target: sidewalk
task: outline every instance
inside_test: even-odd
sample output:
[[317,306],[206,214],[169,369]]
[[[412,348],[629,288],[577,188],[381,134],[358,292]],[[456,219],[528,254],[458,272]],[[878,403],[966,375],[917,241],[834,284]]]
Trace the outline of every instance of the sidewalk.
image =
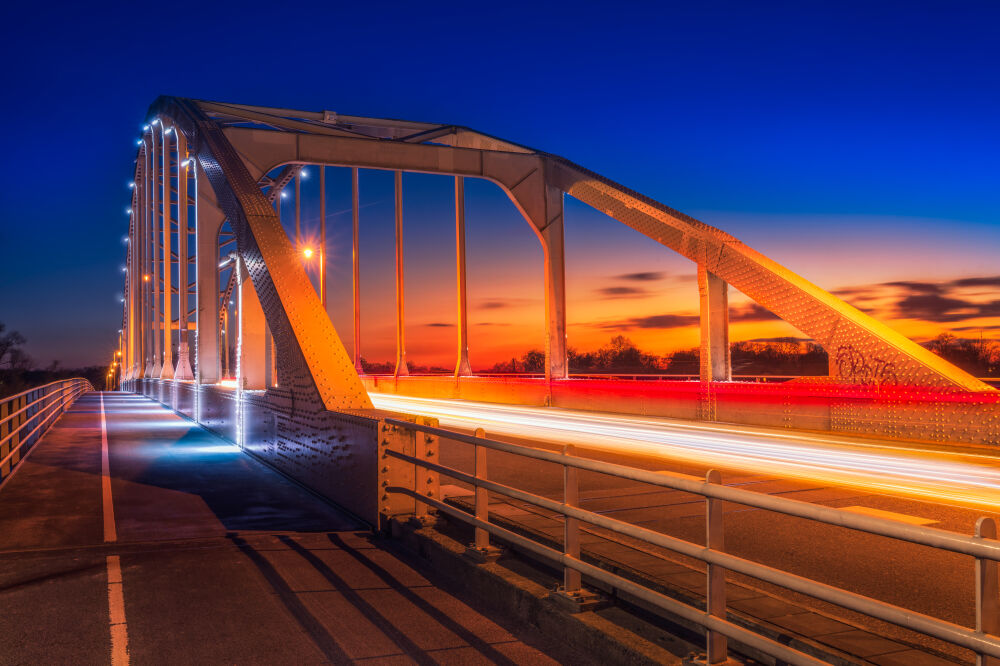
[[379,548],[366,528],[215,436],[142,397],[118,392],[84,395],[33,450],[0,492],[0,664],[41,663],[353,663],[462,663],[541,664],[580,660],[569,649],[502,620],[490,619],[464,601],[439,588],[400,558]]

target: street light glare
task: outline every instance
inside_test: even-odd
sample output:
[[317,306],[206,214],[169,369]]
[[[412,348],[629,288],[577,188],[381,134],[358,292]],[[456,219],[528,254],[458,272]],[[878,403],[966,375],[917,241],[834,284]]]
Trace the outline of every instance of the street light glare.
[[306,169],[301,169],[300,174],[301,179],[307,179],[308,177],[308,173]]
[[281,198],[286,199],[284,198],[288,198],[288,192],[286,191],[282,191],[281,194]]
[[303,254],[306,259],[310,259],[313,255],[314,252],[312,248],[307,247],[303,249]]

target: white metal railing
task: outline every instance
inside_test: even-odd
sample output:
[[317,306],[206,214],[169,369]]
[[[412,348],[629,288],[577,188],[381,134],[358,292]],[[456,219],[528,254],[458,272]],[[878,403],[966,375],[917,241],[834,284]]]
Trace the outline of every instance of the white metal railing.
[[[390,485],[385,491],[404,495],[474,526],[476,548],[488,546],[489,534],[563,566],[565,593],[579,592],[581,573],[706,628],[709,664],[723,662],[727,657],[726,636],[792,664],[820,664],[825,662],[726,620],[725,571],[730,570],[975,651],[981,664],[989,657],[1000,659],[1000,592],[998,588],[998,564],[1000,553],[996,522],[985,516],[978,520],[974,537],[721,485],[718,472],[709,471],[704,482],[571,455],[571,446],[559,453],[487,439],[481,429],[471,435],[397,419],[385,419],[385,424],[473,445],[475,449],[473,474],[390,449],[386,455],[474,486],[474,516],[412,488]],[[976,630],[725,553],[722,502],[730,502],[975,557]],[[706,547],[579,508],[577,470],[584,470],[703,496],[706,503]],[[707,565],[706,607],[703,611],[581,560],[579,542],[580,521],[702,561]],[[564,471],[564,496],[562,502],[488,480],[485,451],[489,449],[561,465]],[[564,516],[564,546],[562,552],[489,522],[487,492],[494,492]]]
[[23,456],[22,454],[41,438],[54,421],[60,415],[83,393],[94,390],[90,382],[82,378],[73,378],[53,382],[0,399],[0,481],[9,476]]

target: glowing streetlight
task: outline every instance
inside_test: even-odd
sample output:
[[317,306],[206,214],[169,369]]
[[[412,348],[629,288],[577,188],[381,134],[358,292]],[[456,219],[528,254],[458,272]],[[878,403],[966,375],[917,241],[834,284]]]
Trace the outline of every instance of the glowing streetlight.
[[307,247],[303,249],[303,254],[306,259],[311,259],[314,253],[313,249],[308,247]]
[[150,275],[148,274],[144,274],[143,279],[146,283],[147,282],[150,280]]

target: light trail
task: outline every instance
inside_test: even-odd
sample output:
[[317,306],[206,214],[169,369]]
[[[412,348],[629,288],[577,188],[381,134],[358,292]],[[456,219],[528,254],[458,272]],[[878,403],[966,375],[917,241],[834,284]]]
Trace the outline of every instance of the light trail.
[[499,434],[543,442],[565,444],[665,461],[678,461],[859,488],[887,494],[1000,510],[1000,457],[947,451],[869,440],[846,441],[805,433],[769,432],[763,429],[717,424],[703,424],[646,417],[553,408],[422,398],[370,392],[375,408],[437,417],[442,427],[484,428],[488,434]]

